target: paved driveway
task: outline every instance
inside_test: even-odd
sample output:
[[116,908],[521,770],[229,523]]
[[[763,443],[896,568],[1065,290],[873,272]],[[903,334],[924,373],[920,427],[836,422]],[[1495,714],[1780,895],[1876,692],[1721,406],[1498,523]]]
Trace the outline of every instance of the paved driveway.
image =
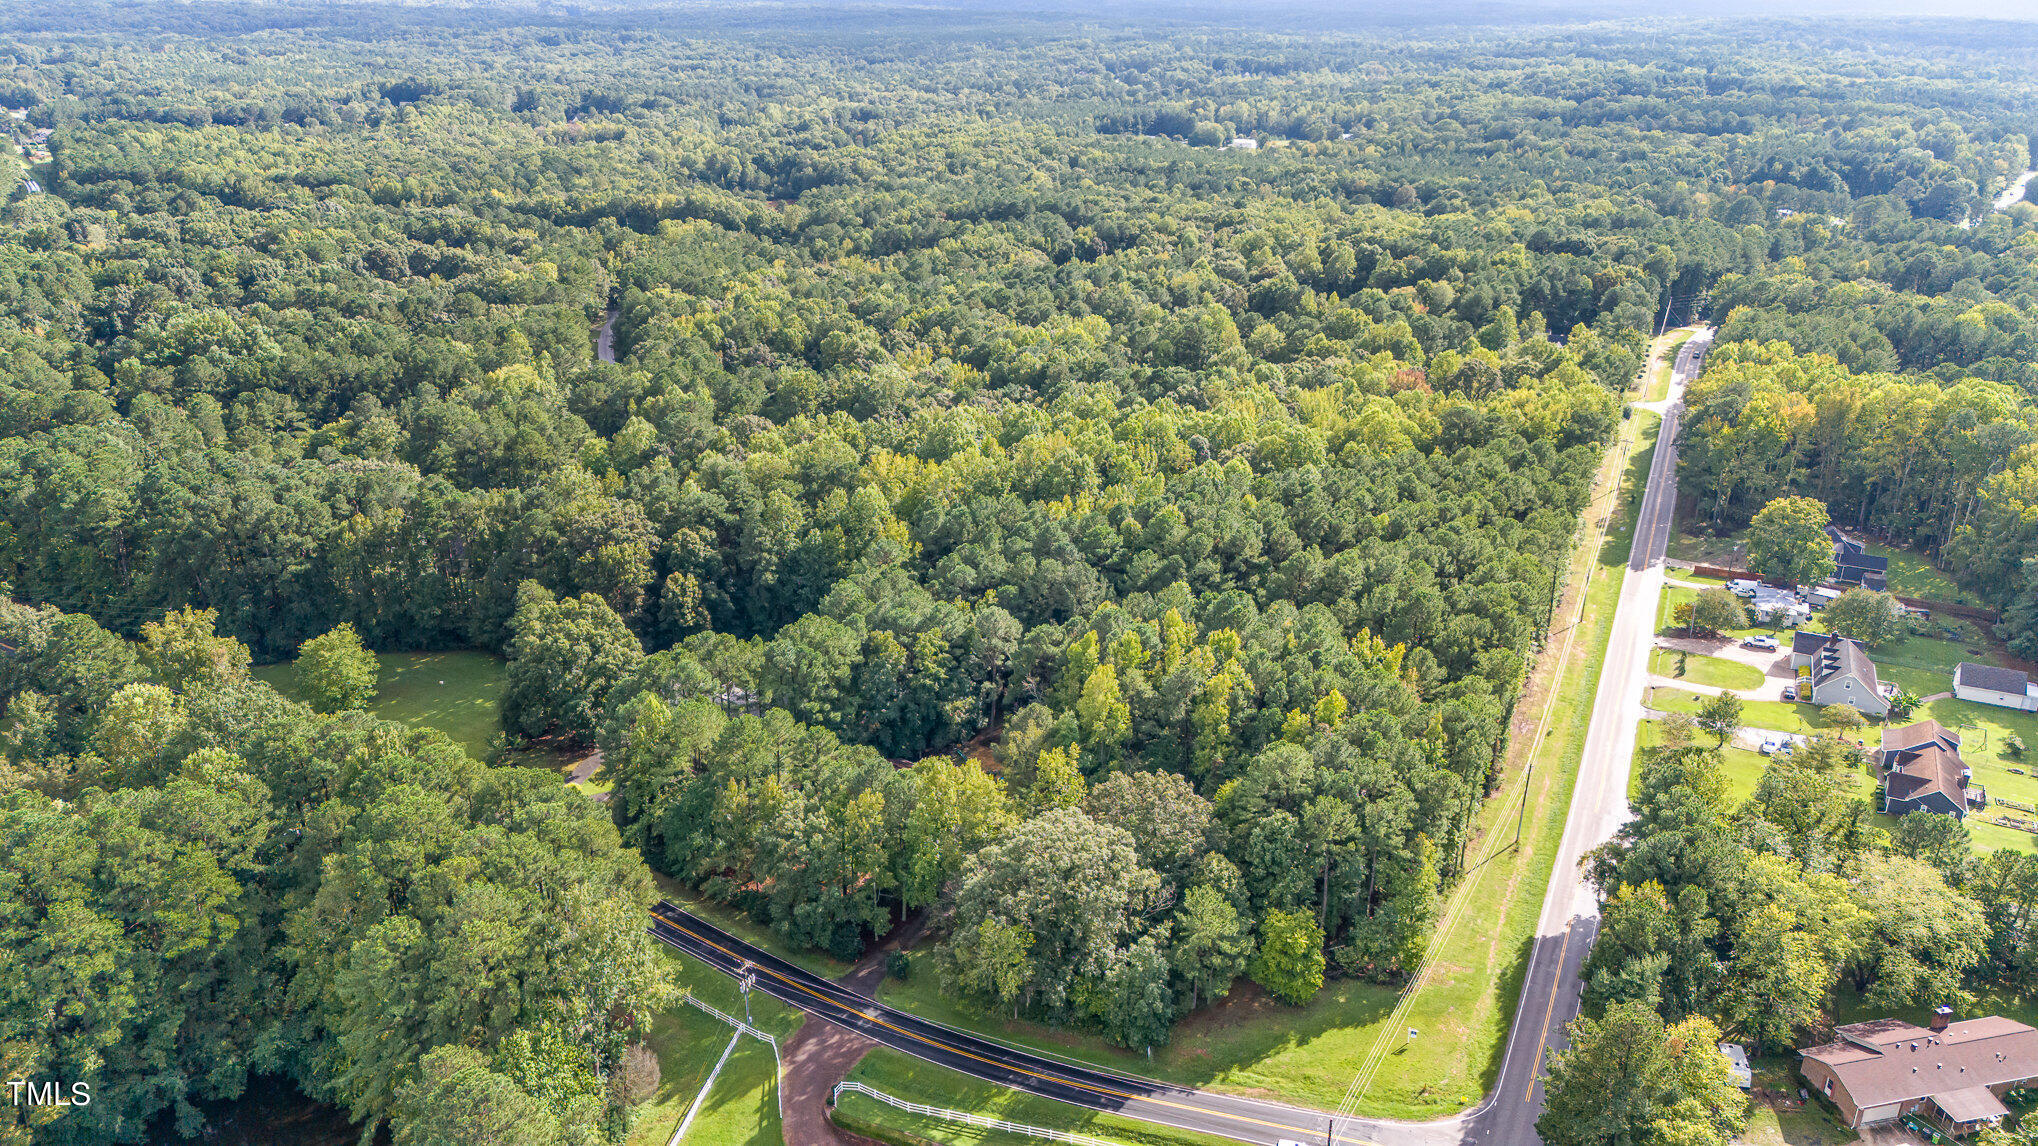
[[[1657,645],[1663,648],[1703,655],[1750,666],[1765,674],[1761,687],[1749,690],[1736,690],[1747,700],[1781,700],[1783,686],[1796,683],[1796,674],[1790,663],[1791,655],[1788,646],[1772,651],[1745,648],[1739,642],[1722,638],[1679,638],[1657,637]],[[1706,694],[1714,694],[1724,690],[1697,684],[1671,677],[1657,675],[1652,682]]]

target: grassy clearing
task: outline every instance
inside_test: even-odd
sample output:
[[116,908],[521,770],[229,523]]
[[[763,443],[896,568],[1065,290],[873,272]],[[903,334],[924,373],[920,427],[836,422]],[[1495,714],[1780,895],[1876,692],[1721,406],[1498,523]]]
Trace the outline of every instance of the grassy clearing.
[[1703,564],[1735,566],[1740,555],[1740,548],[1736,536],[1731,533],[1714,533],[1703,523],[1696,523],[1679,520],[1669,542],[1669,556],[1674,559]]
[[[685,1141],[693,1146],[782,1146],[784,1140],[778,1109],[776,1062],[771,1047],[755,1039],[746,1038],[739,1041],[691,1127]],[[722,1044],[718,1042],[714,1052],[719,1055]]]
[[[1903,596],[1966,605],[1984,604],[1976,595],[1954,583],[1950,577],[1917,551],[1870,542],[1865,545],[1868,553],[1889,558],[1888,580],[1890,592]],[[1670,543],[1670,557],[1699,564],[1738,566],[1745,561],[1745,547],[1739,532],[1714,533],[1703,523],[1681,522]]]
[[[1500,792],[1480,813],[1480,834],[1469,854],[1488,857],[1468,874],[1465,900],[1451,927],[1435,941],[1442,956],[1405,1020],[1424,1035],[1388,1056],[1359,1110],[1369,1116],[1416,1119],[1445,1115],[1473,1104],[1492,1084],[1568,807],[1653,447],[1658,417],[1640,411],[1622,427],[1641,448],[1610,453],[1601,489],[1621,475],[1619,498],[1601,496],[1595,508],[1607,517],[1603,544],[1576,547],[1565,599],[1557,608],[1553,642],[1569,656],[1549,658],[1516,711],[1514,737]],[[1334,1108],[1389,1022],[1398,994],[1390,988],[1344,980],[1330,982],[1305,1008],[1275,1004],[1249,983],[1177,1025],[1171,1044],[1147,1057],[1115,1049],[1083,1032],[1049,1028],[944,997],[925,966],[909,982],[888,981],[882,989],[885,1001],[928,1018],[1085,1062],[1173,1082],[1264,1096],[1321,1108]],[[1530,755],[1536,762],[1521,847],[1511,847]],[[1557,699],[1539,738],[1536,733],[1554,687]],[[1596,515],[1588,538],[1599,536]]]
[[[507,683],[504,661],[490,654],[471,650],[441,652],[377,653],[380,669],[377,693],[369,709],[380,718],[436,729],[479,758],[484,755],[491,739],[499,729],[497,703]],[[296,696],[292,662],[283,662],[256,668],[254,674],[287,696]]]
[[[1169,1130],[1134,1120],[1090,1111],[981,1082],[882,1047],[869,1053],[850,1073],[849,1078],[899,1098],[942,1108],[989,1115],[1009,1122],[1100,1137],[1129,1146],[1219,1146],[1232,1140],[1184,1131]],[[1021,1146],[1039,1141],[1034,1137],[972,1127],[959,1123],[910,1114],[861,1095],[844,1095],[836,1117],[847,1127],[892,1141],[941,1143],[945,1146]]]
[[[1736,1141],[1747,1146],[1834,1146],[1858,1140],[1857,1134],[1842,1125],[1815,1102],[1802,1105],[1787,1103],[1785,1109],[1777,1109],[1763,1102],[1751,1102],[1746,1129]],[[1795,1065],[1792,1056],[1759,1057],[1753,1063],[1756,1087],[1770,1092],[1794,1095],[1802,1080],[1794,1075]]]
[[[1729,746],[1722,750],[1723,770],[1727,778],[1729,799],[1736,804],[1745,801],[1755,790],[1768,760],[1758,752]],[[1637,755],[1643,750],[1660,746],[1662,742],[1662,726],[1660,721],[1645,719],[1638,724]],[[1628,791],[1631,800],[1639,791],[1639,768],[1631,769]]]
[[1765,678],[1760,670],[1744,663],[1694,653],[1685,655],[1674,649],[1656,648],[1651,652],[1650,671],[1657,675],[1682,679],[1698,684],[1741,691],[1753,690],[1761,686]]
[[1961,757],[1973,772],[1974,782],[1987,789],[1992,806],[1966,819],[1977,851],[1988,851],[2003,848],[2038,852],[2038,836],[1993,822],[1999,814],[2034,820],[2037,815],[1995,806],[1995,800],[2006,799],[2038,808],[2038,775],[2038,758],[2030,750],[2014,755],[2005,744],[2008,737],[2021,738],[2026,745],[2038,745],[2038,714],[2025,713],[1949,698],[1927,704],[1917,716],[1932,719],[1958,732],[1962,738]]
[[647,1042],[658,1056],[661,1074],[659,1087],[652,1098],[635,1108],[627,1146],[663,1146],[678,1124],[732,1033],[730,1028],[700,1010],[682,1005],[656,1015]]
[[1865,547],[1868,553],[1889,558],[1888,581],[1890,591],[1903,596],[1976,606],[1983,604],[1974,594],[1954,583],[1946,573],[1932,565],[1926,557],[1913,550],[1894,548],[1870,542]]

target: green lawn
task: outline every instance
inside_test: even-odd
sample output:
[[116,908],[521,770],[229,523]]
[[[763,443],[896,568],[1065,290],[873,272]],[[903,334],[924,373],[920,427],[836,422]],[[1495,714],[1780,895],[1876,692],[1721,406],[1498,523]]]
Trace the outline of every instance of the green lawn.
[[[1752,796],[1768,760],[1756,751],[1728,746],[1722,750],[1723,770],[1729,784],[1729,799],[1737,805]],[[1639,725],[1637,735],[1637,752],[1659,746],[1662,742],[1660,721],[1644,719]],[[1631,799],[1637,794],[1640,773],[1638,767],[1631,771],[1628,790]]]
[[[1670,584],[1665,586],[1659,603],[1655,629],[1659,634],[1680,637],[1687,635],[1676,619],[1676,610],[1679,605],[1694,601],[1700,591],[1683,585]],[[1759,623],[1746,628],[1730,630],[1722,635],[1735,640],[1762,634],[1773,635],[1787,641],[1790,631]],[[1688,579],[1679,573],[1679,580]]]
[[[634,1110],[627,1146],[664,1146],[728,1042],[733,1029],[707,1013],[679,1001],[656,1015],[647,1041],[659,1057],[662,1078],[654,1097]],[[748,1037],[738,1044],[688,1137],[689,1142],[736,1144],[781,1142],[771,1052],[766,1044]],[[661,945],[672,980],[705,1002],[740,1019],[744,1013],[743,1001],[734,981],[699,962]],[[758,992],[751,996],[752,1024],[784,1040],[804,1019],[800,1012]]]
[[[784,1139],[779,1118],[775,1058],[771,1048],[759,1040],[742,1038],[712,1088],[685,1141],[693,1146],[783,1146]],[[647,1139],[647,1146],[664,1140]],[[715,1044],[715,1053],[719,1055],[722,1043]]]
[[[497,703],[504,690],[506,677],[503,660],[490,654],[469,650],[456,651],[376,654],[381,667],[376,696],[369,709],[381,718],[437,729],[479,758],[485,754],[490,740],[499,729]],[[294,696],[294,675],[290,661],[256,668],[254,674],[288,696]]]
[[[2038,714],[2025,713],[1949,698],[1927,704],[1917,716],[1937,720],[1962,736],[1962,758],[1974,774],[1974,782],[1986,788],[1992,799],[2005,798],[2038,808],[2038,775],[2038,757],[2028,750],[2020,757],[2008,755],[2003,745],[2006,737],[2015,735],[2029,745],[2038,745]],[[1984,851],[2007,848],[2030,851],[2038,850],[2038,836],[1987,821],[1999,813],[2026,819],[2038,819],[2032,814],[1992,806],[1984,812],[1969,816],[1967,821],[1977,850]],[[2010,769],[2028,773],[2021,776]]]
[[1877,662],[1937,671],[1950,676],[1956,665],[1962,661],[1993,663],[1994,659],[1987,643],[1971,622],[1949,618],[1935,618],[1924,631],[1911,633],[1871,650],[1871,658]]
[[1913,550],[1894,548],[1870,542],[1865,547],[1868,553],[1889,558],[1888,579],[1890,591],[1902,596],[1978,606],[1983,603],[1972,593],[1956,585],[1947,574],[1934,566],[1922,555]]
[[[1492,1083],[1565,819],[1607,639],[1629,553],[1638,492],[1645,480],[1659,418],[1643,411],[1625,424],[1639,445],[1623,476],[1624,499],[1597,551],[1589,548],[1596,531],[1573,553],[1573,580],[1588,573],[1583,623],[1571,630],[1579,608],[1574,596],[1558,614],[1557,649],[1571,642],[1547,728],[1536,744],[1518,740],[1499,793],[1481,810],[1483,835],[1470,854],[1487,859],[1470,872],[1454,918],[1434,942],[1442,956],[1401,1021],[1393,1019],[1395,988],[1334,979],[1304,1008],[1283,1007],[1243,981],[1230,997],[1178,1023],[1170,1043],[1147,1057],[1114,1048],[1086,1032],[1051,1028],[944,996],[925,962],[909,982],[887,981],[880,993],[887,1002],[934,1020],[1108,1068],[1179,1083],[1261,1095],[1319,1108],[1335,1108],[1377,1039],[1412,1026],[1424,1033],[1412,1046],[1389,1053],[1359,1109],[1366,1115],[1411,1119],[1442,1116],[1475,1104]],[[1522,849],[1510,846],[1524,778],[1520,762],[1530,752],[1537,762]],[[1516,719],[1541,720],[1546,700],[1531,694]]]
[[1698,564],[1734,565],[1737,557],[1737,539],[1732,533],[1715,535],[1702,523],[1691,523],[1679,519],[1669,544],[1669,557]]
[[[1751,1103],[1746,1129],[1736,1141],[1747,1146],[1834,1146],[1858,1140],[1858,1136],[1840,1123],[1815,1102],[1780,1111],[1760,1101]],[[1794,1095],[1803,1080],[1795,1075],[1796,1063],[1793,1055],[1758,1057],[1753,1063],[1756,1087],[1770,1092]]]
[[[1223,1146],[1229,1139],[1157,1127],[1140,1121],[1090,1111],[974,1080],[951,1070],[926,1064],[901,1052],[882,1048],[871,1051],[850,1073],[849,1078],[897,1098],[946,1109],[982,1114],[1019,1124],[1101,1137],[1130,1146]],[[846,1094],[838,1107],[837,1120],[852,1130],[895,1142],[930,1142],[960,1146],[1019,1146],[1040,1141],[1031,1136],[975,1128],[958,1122],[914,1115],[859,1094]]]
[[1815,1104],[1780,1112],[1764,1103],[1754,1103],[1749,1114],[1746,1129],[1736,1142],[1751,1146],[1833,1146],[1858,1140],[1858,1135],[1840,1124]]
[[1760,670],[1744,663],[1698,654],[1682,654],[1677,650],[1658,648],[1651,653],[1650,671],[1658,675],[1683,679],[1698,684],[1741,691],[1754,690],[1762,685],[1765,677]]
[[[1866,545],[1868,553],[1889,558],[1889,591],[1902,596],[1967,605],[1982,605],[1975,594],[1955,584],[1945,572],[1932,565],[1925,556],[1913,550],[1891,547],[1871,542]],[[1704,522],[1679,522],[1671,540],[1669,556],[1698,564],[1733,565],[1744,558],[1738,532],[1714,534]]]
[[[1833,732],[1825,722],[1820,707],[1805,703],[1744,700],[1742,726],[1748,728],[1798,733]],[[1663,687],[1652,688],[1647,706],[1660,711],[1695,714],[1707,697],[1685,690]],[[1854,738],[1874,735],[1871,727],[1849,737]]]

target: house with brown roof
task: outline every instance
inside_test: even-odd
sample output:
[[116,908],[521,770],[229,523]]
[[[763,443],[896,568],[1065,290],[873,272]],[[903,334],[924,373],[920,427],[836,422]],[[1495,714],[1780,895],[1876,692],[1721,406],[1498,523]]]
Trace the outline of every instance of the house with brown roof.
[[1970,807],[1987,805],[1986,790],[1972,784],[1972,774],[1960,755],[1960,736],[1935,721],[1928,720],[1882,731],[1879,762],[1884,786],[1884,812],[1897,817],[1919,809],[1963,818]]
[[2001,1099],[2010,1090],[2038,1080],[2038,1029],[1998,1015],[1951,1023],[1949,1008],[1940,1007],[1927,1029],[1899,1019],[1883,1019],[1837,1027],[1835,1042],[1800,1050],[1800,1071],[1811,1087],[1838,1107],[1844,1125],[1857,1129],[1911,1115],[1957,1137],[1971,1134],[1997,1122],[2008,1112]]

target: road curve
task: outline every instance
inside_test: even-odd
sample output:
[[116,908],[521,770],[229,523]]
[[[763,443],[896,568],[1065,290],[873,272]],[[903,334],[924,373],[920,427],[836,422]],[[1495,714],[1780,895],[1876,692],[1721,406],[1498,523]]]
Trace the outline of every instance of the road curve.
[[[1080,1106],[1171,1127],[1227,1137],[1261,1146],[1290,1142],[1329,1144],[1329,1114],[1251,1098],[1206,1092],[1069,1064],[1006,1046],[899,1011],[808,972],[735,937],[668,901],[653,910],[652,936],[734,978],[752,977],[755,988],[803,1011],[855,1031],[880,1044],[988,1082]],[[1335,1146],[1389,1146],[1368,1132],[1372,1125],[1353,1125],[1339,1133]]]
[[1663,419],[1597,689],[1570,808],[1496,1085],[1480,1105],[1457,1116],[1420,1124],[1344,1118],[1333,1140],[1329,1114],[1241,1096],[1202,1091],[1060,1062],[921,1019],[829,982],[753,946],[665,900],[653,910],[652,936],[734,978],[752,977],[758,989],[808,1013],[858,1032],[873,1041],[988,1082],[1095,1110],[1264,1146],[1295,1142],[1318,1146],[1525,1146],[1539,1141],[1533,1125],[1543,1109],[1542,1072],[1549,1052],[1567,1046],[1563,1028],[1578,1013],[1581,987],[1579,971],[1599,928],[1598,904],[1577,865],[1586,852],[1609,839],[1628,817],[1626,791],[1676,498],[1676,448],[1685,384],[1697,374],[1713,332],[1707,328],[1685,343],[1674,364],[1669,398],[1655,405]]

